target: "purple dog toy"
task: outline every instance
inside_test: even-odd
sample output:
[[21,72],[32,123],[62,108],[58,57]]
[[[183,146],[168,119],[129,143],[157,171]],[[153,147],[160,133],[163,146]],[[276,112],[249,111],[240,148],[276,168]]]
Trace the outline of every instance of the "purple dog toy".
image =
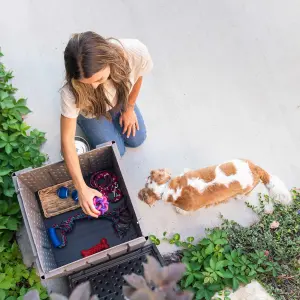
[[100,213],[100,215],[103,215],[108,211],[109,205],[107,197],[103,196],[101,198],[96,196],[95,198],[94,196],[93,202],[95,207]]

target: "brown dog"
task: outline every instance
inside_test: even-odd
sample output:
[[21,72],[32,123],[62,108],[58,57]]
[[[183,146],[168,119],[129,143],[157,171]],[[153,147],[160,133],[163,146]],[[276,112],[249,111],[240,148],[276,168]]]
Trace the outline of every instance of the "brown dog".
[[188,214],[201,208],[224,202],[232,198],[239,198],[250,193],[261,180],[268,190],[271,198],[285,204],[290,204],[292,200],[290,192],[279,178],[270,174],[258,166],[247,160],[236,159],[222,164],[201,169],[194,171],[187,171],[182,175],[171,179],[171,174],[166,169],[152,170],[145,186],[139,193],[139,198],[151,206],[157,201],[161,199],[174,205],[178,213],[184,214]]

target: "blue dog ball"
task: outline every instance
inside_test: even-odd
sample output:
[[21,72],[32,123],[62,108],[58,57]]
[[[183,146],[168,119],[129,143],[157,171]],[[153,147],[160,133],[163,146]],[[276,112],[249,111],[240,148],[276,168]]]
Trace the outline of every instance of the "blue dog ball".
[[69,189],[65,187],[60,187],[57,191],[57,196],[62,199],[64,199],[68,198],[69,194]]
[[78,202],[78,191],[77,190],[73,190],[72,193],[72,199],[76,202]]

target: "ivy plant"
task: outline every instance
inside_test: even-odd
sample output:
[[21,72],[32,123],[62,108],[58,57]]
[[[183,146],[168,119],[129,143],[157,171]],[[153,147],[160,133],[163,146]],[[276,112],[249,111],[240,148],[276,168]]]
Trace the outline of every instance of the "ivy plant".
[[[46,155],[40,152],[41,145],[46,141],[44,133],[30,127],[25,121],[26,115],[31,111],[26,105],[26,99],[23,98],[17,99],[15,94],[17,90],[10,82],[13,77],[13,73],[6,70],[4,65],[0,60],[0,300],[12,300],[16,299],[20,300],[32,286],[39,291],[43,300],[47,297],[45,292],[34,269],[27,269],[22,262],[22,259],[15,240],[15,233],[18,229],[21,223],[21,214],[12,180],[12,174],[17,171],[25,168],[41,166],[47,159]],[[0,51],[0,57],[4,56]]]
[[24,295],[30,290],[37,290],[40,294],[40,299],[47,299],[48,297],[47,293],[45,289],[41,284],[40,280],[36,273],[35,269],[31,268],[28,269],[22,262],[22,257],[16,242],[11,243],[11,248],[5,248],[0,251],[0,299],[3,300],[5,299],[10,300],[22,300]]

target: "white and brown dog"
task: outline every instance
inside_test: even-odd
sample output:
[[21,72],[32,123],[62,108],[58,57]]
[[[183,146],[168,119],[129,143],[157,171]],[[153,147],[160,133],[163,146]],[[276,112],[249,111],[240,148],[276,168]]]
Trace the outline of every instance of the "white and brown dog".
[[200,169],[195,171],[187,171],[182,175],[172,179],[170,173],[165,169],[153,170],[147,180],[146,186],[139,193],[139,198],[143,201],[151,206],[157,201],[161,199],[174,205],[178,213],[184,214],[188,214],[201,208],[221,203],[233,198],[239,198],[248,195],[261,181],[265,185],[269,192],[269,196],[274,200],[287,205],[292,202],[291,194],[282,181],[277,177],[271,175],[260,167],[247,160],[236,159],[219,165]]

